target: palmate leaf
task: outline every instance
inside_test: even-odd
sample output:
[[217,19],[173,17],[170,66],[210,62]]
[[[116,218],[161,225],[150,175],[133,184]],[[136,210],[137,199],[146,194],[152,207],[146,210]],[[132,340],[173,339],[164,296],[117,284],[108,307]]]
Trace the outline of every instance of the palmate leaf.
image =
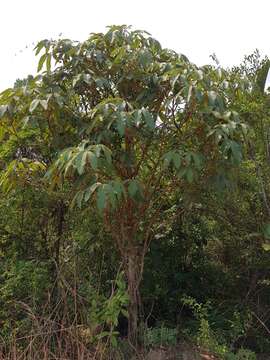
[[91,110],[91,118],[92,120],[90,125],[86,131],[89,135],[94,128],[99,129],[106,127],[109,130],[116,129],[120,137],[124,137],[126,128],[137,127],[143,124],[147,128],[152,132],[155,128],[155,117],[153,113],[147,108],[143,107],[136,109],[128,102],[120,98],[109,98],[99,103],[96,107]]
[[180,152],[176,150],[173,150],[168,152],[163,156],[164,162],[164,166],[167,167],[172,164],[173,164],[176,169],[179,169],[182,161],[182,156],[181,152]]
[[113,209],[118,205],[121,200],[127,196],[125,188],[123,182],[119,180],[114,180],[116,181],[111,181],[107,183],[96,182],[91,185],[85,189],[79,190],[75,195],[72,201],[72,208],[76,205],[81,209],[83,203],[93,199],[93,196],[96,200],[98,210],[102,212],[108,205]]
[[86,170],[86,166],[89,165],[95,171],[99,168],[100,160],[102,160],[102,164],[106,166],[110,167],[112,162],[111,155],[111,151],[106,146],[102,144],[86,146],[84,142],[77,147],[70,148],[63,151],[60,155],[58,159],[52,167],[52,171],[58,171],[63,172],[64,176],[66,176],[71,168],[75,169],[79,175],[83,175]]
[[[80,152],[79,152],[74,161],[74,163],[78,172],[79,175],[82,175],[84,173],[85,167],[87,161],[87,157],[88,153],[87,151],[82,151]],[[73,162],[69,163],[72,164],[72,163]]]
[[170,151],[165,154],[163,158],[164,160],[164,164],[165,168],[171,165],[176,170],[177,176],[186,179],[190,184],[194,180],[195,176],[198,172],[198,170],[202,170],[205,161],[204,157],[201,153],[197,153],[190,151],[174,150],[176,151]]
[[83,203],[84,202],[88,202],[99,187],[103,185],[99,182],[96,182],[84,190],[79,190],[75,195],[71,203],[71,208],[72,208],[77,204],[78,207],[81,208]]
[[142,109],[142,114],[144,119],[147,126],[150,130],[154,130],[155,126],[155,121],[153,115],[146,109]]

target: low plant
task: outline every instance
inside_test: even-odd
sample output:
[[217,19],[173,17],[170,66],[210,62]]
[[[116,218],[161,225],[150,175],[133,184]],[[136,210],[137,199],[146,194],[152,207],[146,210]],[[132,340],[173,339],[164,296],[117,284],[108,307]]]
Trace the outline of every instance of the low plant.
[[119,334],[116,329],[118,325],[119,317],[122,315],[126,317],[128,316],[127,310],[128,300],[128,295],[126,289],[126,285],[124,279],[123,273],[119,273],[115,281],[112,282],[112,288],[111,295],[108,299],[106,298],[100,298],[94,297],[92,300],[89,319],[92,327],[93,325],[97,327],[102,330],[98,332],[93,338],[94,341],[104,339],[108,342],[115,347],[117,346],[117,338]]
[[231,352],[227,353],[225,359],[228,360],[255,360],[257,359],[256,354],[252,351],[248,349],[240,348],[235,354]]
[[[256,360],[256,354],[250,350],[241,348],[235,353],[232,352],[229,347],[224,338],[220,338],[217,334],[211,327],[209,320],[209,311],[211,307],[210,301],[205,303],[206,304],[198,303],[193,297],[184,296],[182,299],[182,303],[187,306],[192,310],[195,317],[198,322],[198,326],[197,331],[195,336],[195,340],[198,346],[215,354],[222,359],[229,360]],[[239,313],[234,313],[234,321],[231,322],[231,326],[237,339],[242,335],[245,330],[246,322],[244,323],[241,321]]]
[[143,342],[146,347],[151,347],[168,346],[172,346],[176,345],[177,341],[177,337],[178,331],[176,328],[170,328],[163,326],[159,327],[149,328],[144,329],[143,334]]

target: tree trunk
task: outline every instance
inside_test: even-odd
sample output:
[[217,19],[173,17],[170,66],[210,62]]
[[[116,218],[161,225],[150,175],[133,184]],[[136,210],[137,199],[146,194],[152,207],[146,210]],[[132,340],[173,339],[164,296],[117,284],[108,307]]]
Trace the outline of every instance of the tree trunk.
[[128,284],[128,292],[129,298],[128,313],[129,317],[128,322],[128,338],[131,344],[136,347],[138,342],[138,328],[139,316],[140,296],[139,292],[140,278],[140,259],[137,253],[137,249],[135,248],[128,253],[126,261],[126,276]]

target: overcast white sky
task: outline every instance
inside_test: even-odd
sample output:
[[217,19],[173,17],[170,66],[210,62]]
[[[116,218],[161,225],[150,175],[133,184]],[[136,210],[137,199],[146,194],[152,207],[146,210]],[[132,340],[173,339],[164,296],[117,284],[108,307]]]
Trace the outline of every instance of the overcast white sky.
[[190,60],[200,65],[210,62],[209,54],[215,53],[223,66],[238,64],[245,54],[249,54],[257,47],[262,53],[270,55],[269,28],[270,0],[165,0],[74,0],[0,0],[0,39],[1,46],[0,69],[0,90],[12,85],[17,78],[22,78],[31,73],[35,73],[37,61],[32,51],[34,43],[44,38],[57,38],[60,32],[66,37],[76,40],[85,40],[90,32],[97,32],[104,31],[106,25],[119,24],[133,25],[137,29],[147,30],[165,47],[171,48],[188,56]]

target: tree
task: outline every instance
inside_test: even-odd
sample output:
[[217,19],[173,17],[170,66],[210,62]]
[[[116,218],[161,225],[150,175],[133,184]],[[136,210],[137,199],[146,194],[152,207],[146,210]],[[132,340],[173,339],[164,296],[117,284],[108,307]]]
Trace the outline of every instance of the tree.
[[[184,56],[164,48],[145,32],[132,30],[125,26],[111,26],[106,34],[92,34],[89,39],[82,43],[65,40],[52,41],[44,40],[36,46],[37,54],[44,50],[37,65],[40,72],[46,63],[46,70],[25,87],[5,91],[0,95],[2,140],[6,138],[8,129],[17,131],[23,127],[36,129],[35,140],[42,134],[43,138],[50,138],[48,161],[41,157],[35,157],[35,163],[49,169],[45,179],[50,188],[70,186],[74,195],[72,204],[80,207],[96,205],[104,225],[113,238],[121,257],[128,285],[129,305],[128,312],[130,341],[136,346],[140,299],[139,288],[143,274],[144,258],[154,234],[158,231],[165,219],[170,220],[172,212],[171,203],[176,190],[183,199],[197,186],[204,186],[209,182],[224,183],[230,168],[238,164],[241,159],[241,135],[246,126],[240,122],[237,114],[233,109],[233,100],[243,85],[242,81],[233,84],[227,71],[209,66],[197,67]],[[174,216],[184,210],[182,202],[173,204]],[[18,159],[27,168],[32,167],[26,157]]]

